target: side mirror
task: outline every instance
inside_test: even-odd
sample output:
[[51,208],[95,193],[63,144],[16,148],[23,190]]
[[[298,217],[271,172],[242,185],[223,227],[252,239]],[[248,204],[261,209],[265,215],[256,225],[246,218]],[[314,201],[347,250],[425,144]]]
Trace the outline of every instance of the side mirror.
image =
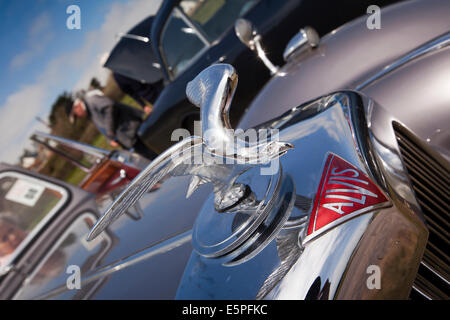
[[315,29],[307,26],[308,27],[303,28],[291,39],[286,47],[284,52],[283,57],[286,62],[293,56],[298,54],[308,49],[308,48],[312,48],[317,47],[320,41],[320,37]]
[[239,18],[235,23],[235,31],[236,35],[242,43],[243,43],[253,51],[256,51],[257,55],[268,69],[269,69],[272,75],[278,72],[279,67],[274,65],[268,58],[261,44],[261,35],[259,35],[256,29],[250,21],[245,19]]
[[235,23],[235,32],[237,36],[240,40],[243,43],[252,50],[254,50],[255,39],[258,35],[256,30],[251,22],[245,19],[238,19]]

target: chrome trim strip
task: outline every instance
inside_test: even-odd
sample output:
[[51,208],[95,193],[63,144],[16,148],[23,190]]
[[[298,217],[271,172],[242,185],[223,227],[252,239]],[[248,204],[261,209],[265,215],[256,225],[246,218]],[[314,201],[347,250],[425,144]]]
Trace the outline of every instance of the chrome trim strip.
[[122,33],[118,33],[117,36],[121,38],[126,38],[135,40],[140,41],[147,43],[151,40],[147,37],[132,34]]
[[361,90],[382,77],[387,74],[411,61],[420,57],[430,52],[435,51],[450,45],[450,31],[442,36],[425,44],[414,50],[383,68],[381,71],[375,74],[368,79],[362,83],[355,87],[355,90]]
[[433,300],[432,298],[419,289],[414,285],[413,284],[412,289],[416,291],[424,297],[429,300]]
[[70,147],[83,151],[83,152],[93,156],[101,158],[105,157],[109,155],[109,152],[103,149],[99,148],[83,143],[64,138],[49,134],[39,131],[34,131],[36,132],[32,135],[34,136],[41,137],[54,140],[58,142],[62,143]]
[[450,284],[450,282],[444,278],[444,277],[431,267],[423,261],[421,261],[421,265],[422,265],[426,268],[431,272],[434,274],[448,285]]
[[183,10],[178,7],[175,7],[174,10],[175,11],[180,15],[182,19],[188,26],[194,30],[196,34],[200,39],[206,46],[207,47],[211,47],[211,43],[207,38],[207,37],[198,26],[197,26],[191,21],[190,17],[187,16]]
[[[172,11],[169,16],[166,20],[163,28],[160,34],[160,38],[159,45],[158,49],[162,57],[162,61],[169,76],[170,81],[173,81],[177,78],[182,74],[203,55],[212,45],[200,32],[196,26],[194,25],[190,21],[178,7],[175,7]],[[205,46],[195,54],[184,67],[184,69],[174,74],[174,71],[172,70],[172,66],[168,63],[164,49],[162,45],[163,39],[170,21],[173,18],[173,14],[175,11],[179,13],[183,21],[184,22],[195,31],[195,34]]]
[[[106,277],[116,272],[134,265],[135,264],[156,256],[162,254],[164,254],[185,244],[190,242],[192,237],[192,230],[187,230],[187,231],[152,245],[143,250],[131,255],[124,259],[123,259],[99,269],[92,273],[85,276],[81,279],[81,286],[83,286],[90,282]],[[66,284],[63,284],[48,292],[34,298],[34,300],[38,300],[49,299],[63,293],[68,290]]]
[[[363,208],[345,216],[332,222],[321,228],[321,230],[314,230],[311,234],[304,237],[301,243],[304,245],[314,239],[324,234],[328,231],[340,225],[349,221],[350,220],[363,214],[371,213],[371,212],[380,210],[386,208],[393,206],[390,202],[384,202],[379,204]],[[313,225],[315,229],[316,218]],[[306,234],[306,229],[305,232]]]

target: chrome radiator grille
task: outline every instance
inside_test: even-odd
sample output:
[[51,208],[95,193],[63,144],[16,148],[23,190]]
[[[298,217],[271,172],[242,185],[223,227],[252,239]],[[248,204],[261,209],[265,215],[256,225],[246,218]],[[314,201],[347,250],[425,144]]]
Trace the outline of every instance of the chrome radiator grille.
[[414,283],[410,297],[424,299],[449,299],[450,292],[449,279],[449,217],[449,163],[439,155],[426,150],[412,134],[399,125],[393,124],[402,157],[418,202],[424,214],[429,231],[429,237],[425,252]]

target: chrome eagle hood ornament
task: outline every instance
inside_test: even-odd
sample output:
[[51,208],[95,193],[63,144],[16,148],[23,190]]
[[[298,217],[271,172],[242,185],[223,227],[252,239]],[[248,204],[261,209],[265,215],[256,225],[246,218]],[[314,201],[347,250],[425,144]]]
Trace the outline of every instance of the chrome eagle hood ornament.
[[[210,67],[201,72],[195,79],[188,83],[186,92],[189,99],[192,103],[201,109],[201,120],[202,136],[192,136],[179,142],[161,154],[146,167],[114,201],[95,225],[87,237],[88,241],[93,240],[112,223],[132,206],[157,183],[167,175],[178,176],[193,176],[187,191],[187,198],[201,185],[207,183],[212,183],[214,195],[214,211],[221,212],[246,212],[250,221],[259,221],[263,215],[258,218],[251,214],[256,212],[261,213],[268,208],[269,198],[260,197],[245,183],[238,182],[238,178],[249,170],[263,170],[262,166],[266,165],[272,161],[276,161],[290,149],[294,147],[291,143],[277,141],[277,132],[260,130],[256,135],[256,130],[249,135],[241,130],[234,131],[231,127],[228,114],[231,102],[237,85],[238,77],[233,67],[226,64],[218,64]],[[273,192],[272,174],[265,174],[271,177],[266,178],[267,191]]]

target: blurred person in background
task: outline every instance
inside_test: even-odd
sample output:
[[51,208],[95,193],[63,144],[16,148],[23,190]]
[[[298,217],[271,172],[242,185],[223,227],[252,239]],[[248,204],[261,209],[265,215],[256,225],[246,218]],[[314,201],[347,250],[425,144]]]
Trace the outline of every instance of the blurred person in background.
[[136,134],[146,112],[126,105],[113,100],[105,95],[102,91],[91,84],[89,91],[80,90],[73,95],[74,101],[72,105],[67,105],[66,109],[70,122],[73,123],[76,117],[91,119],[96,126],[108,139],[111,146],[116,147],[120,146],[126,149],[131,149],[150,160],[152,160],[158,155],[145,146],[145,145]]
[[141,82],[131,78],[125,76],[118,73],[113,72],[112,75],[114,80],[121,91],[127,94],[135,100],[144,110],[148,114],[151,112],[152,108],[149,104],[153,105],[163,88],[163,81],[161,80],[155,83],[151,83]]

